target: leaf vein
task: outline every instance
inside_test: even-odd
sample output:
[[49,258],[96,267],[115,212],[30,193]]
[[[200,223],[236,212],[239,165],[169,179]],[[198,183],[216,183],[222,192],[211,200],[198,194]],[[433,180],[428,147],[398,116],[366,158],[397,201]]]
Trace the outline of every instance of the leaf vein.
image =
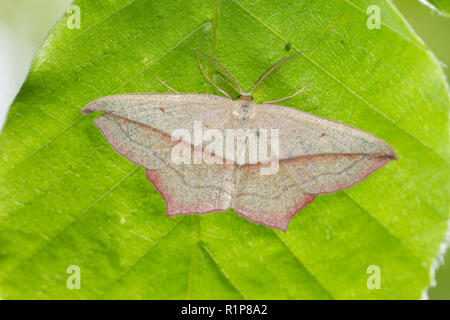
[[170,234],[181,221],[185,220],[186,217],[183,217],[177,221],[154,243],[131,265],[116,279],[112,282],[110,286],[100,295],[100,298],[103,298],[113,287],[117,285],[117,283],[123,279],[133,268],[137,266],[139,262],[143,260],[152,250],[153,249],[158,246],[161,242],[163,240]]
[[134,168],[124,176],[109,189],[90,205],[80,214],[67,224],[47,241],[44,245],[37,249],[29,256],[15,267],[23,266],[31,262],[31,260],[41,252],[47,247],[56,239],[60,236],[67,230],[93,207],[99,202],[103,199],[116,188],[125,180],[139,168],[137,166]]
[[294,254],[294,253],[288,245],[282,239],[276,232],[275,230],[271,229],[273,232],[275,236],[280,242],[294,258],[299,264],[310,276],[318,285],[331,299],[335,299],[334,297],[318,279],[301,261],[298,256]]
[[418,260],[419,264],[419,265],[423,267],[422,260],[411,250],[409,246],[408,246],[398,237],[389,230],[387,226],[380,221],[376,216],[369,211],[363,207],[345,191],[343,189],[343,194],[350,200],[359,208],[369,216],[378,224],[393,238],[399,242],[402,247],[411,254],[414,258]]
[[[98,21],[92,25],[82,31],[76,35],[64,44],[61,49],[57,48],[60,50],[64,49],[69,43],[76,39],[83,34],[87,33],[89,31],[98,25],[107,20],[124,9],[132,4],[138,0],[131,0],[131,1],[123,6],[117,10],[113,12],[104,18]],[[49,56],[36,66],[36,70],[52,56],[51,53]],[[64,17],[60,18],[63,19]]]
[[227,274],[224,270],[219,264],[209,248],[207,247],[206,243],[202,242],[200,242],[200,247],[204,250],[214,263],[220,272],[224,277],[227,281],[236,291],[243,299],[248,300],[248,299],[243,293],[231,280]]

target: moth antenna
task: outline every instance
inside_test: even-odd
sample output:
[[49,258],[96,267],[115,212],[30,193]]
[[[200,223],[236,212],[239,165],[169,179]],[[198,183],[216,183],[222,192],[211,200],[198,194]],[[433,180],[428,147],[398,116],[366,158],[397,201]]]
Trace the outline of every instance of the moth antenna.
[[303,91],[308,87],[311,85],[307,85],[293,94],[289,96],[284,97],[279,99],[265,101],[261,103],[265,104],[270,103],[275,103],[289,99],[294,97],[299,94]]
[[225,72],[227,76],[231,79],[238,89],[241,95],[246,95],[245,91],[244,93],[241,87],[237,81],[231,74],[227,69],[214,59],[206,54],[198,50],[192,48],[188,48],[191,50],[201,55],[207,59],[215,64]]
[[267,76],[281,65],[288,61],[289,60],[303,53],[310,52],[314,52],[312,51],[300,51],[282,59],[278,62],[272,66],[261,76],[260,77],[251,89],[248,94],[249,95],[251,95],[256,88]]
[[223,94],[227,96],[229,99],[233,99],[232,98],[226,91],[222,89],[211,79],[210,78],[205,71],[198,57],[197,58],[197,63],[198,63],[201,70],[206,79],[215,87]]
[[171,91],[176,93],[180,93],[178,91],[174,89],[170,86],[158,78],[156,78],[157,81],[166,87]]

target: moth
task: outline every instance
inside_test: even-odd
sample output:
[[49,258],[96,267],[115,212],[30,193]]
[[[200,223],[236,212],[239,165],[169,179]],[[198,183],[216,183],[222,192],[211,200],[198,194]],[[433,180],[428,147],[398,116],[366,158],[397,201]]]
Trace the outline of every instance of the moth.
[[[286,231],[291,218],[320,194],[332,193],[350,187],[364,179],[371,173],[392,160],[397,159],[395,152],[387,143],[373,135],[351,126],[275,103],[294,97],[306,88],[301,89],[290,96],[257,104],[252,97],[253,91],[268,75],[286,61],[304,52],[298,52],[276,63],[261,76],[249,92],[244,92],[239,84],[221,64],[202,52],[192,49],[218,66],[229,78],[241,95],[234,100],[209,77],[197,56],[197,61],[206,79],[225,96],[191,93],[179,93],[163,82],[174,93],[138,93],[107,96],[91,102],[82,109],[82,114],[104,111],[102,115],[93,121],[115,151],[146,169],[146,175],[165,200],[167,215],[220,212],[231,208],[237,214],[253,222]],[[229,146],[223,141],[239,140],[244,149],[238,150],[237,145]],[[181,155],[181,159],[174,160],[175,155]],[[263,174],[263,167],[270,173]],[[252,156],[263,155],[260,159]],[[235,134],[230,140],[231,132]]]

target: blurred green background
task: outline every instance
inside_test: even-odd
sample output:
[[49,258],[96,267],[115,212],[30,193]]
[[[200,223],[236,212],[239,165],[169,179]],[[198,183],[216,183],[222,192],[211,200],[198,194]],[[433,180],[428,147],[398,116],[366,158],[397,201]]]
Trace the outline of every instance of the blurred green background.
[[[63,14],[68,5],[73,1],[70,0],[0,0],[0,129],[3,124],[9,106],[17,93],[27,74],[34,56],[50,30]],[[446,66],[450,66],[450,18],[445,18],[423,5],[417,0],[394,0],[393,2],[413,27],[417,33],[434,53],[442,63],[448,80],[450,69]],[[440,267],[436,273],[436,279],[437,285],[428,291],[428,298],[433,299],[450,299],[450,249],[445,258],[447,264]]]

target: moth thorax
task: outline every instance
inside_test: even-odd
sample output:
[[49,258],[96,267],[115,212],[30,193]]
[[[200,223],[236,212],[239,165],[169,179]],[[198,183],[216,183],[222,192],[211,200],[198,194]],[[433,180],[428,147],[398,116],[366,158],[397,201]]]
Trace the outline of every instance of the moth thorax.
[[255,110],[254,103],[251,101],[241,100],[237,100],[233,108],[233,114],[234,118],[243,121],[248,121],[255,117]]

